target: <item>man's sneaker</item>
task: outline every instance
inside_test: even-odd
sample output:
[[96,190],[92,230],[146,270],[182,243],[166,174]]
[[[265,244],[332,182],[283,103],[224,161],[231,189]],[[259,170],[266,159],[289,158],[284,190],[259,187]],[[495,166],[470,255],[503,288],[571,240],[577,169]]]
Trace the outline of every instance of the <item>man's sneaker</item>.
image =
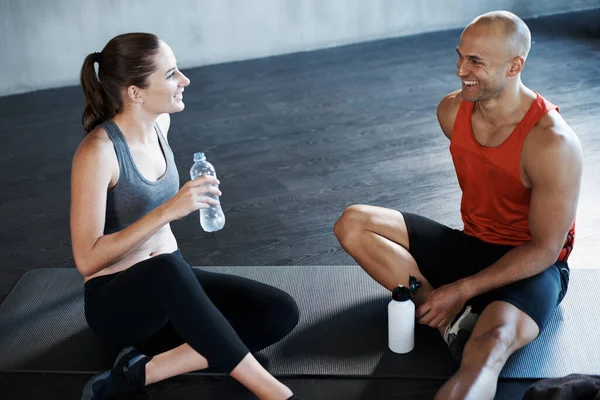
[[470,336],[479,317],[478,313],[472,312],[472,305],[466,305],[447,326],[444,335],[444,339],[448,345],[449,351],[458,364],[460,365],[462,358],[462,353],[465,345]]

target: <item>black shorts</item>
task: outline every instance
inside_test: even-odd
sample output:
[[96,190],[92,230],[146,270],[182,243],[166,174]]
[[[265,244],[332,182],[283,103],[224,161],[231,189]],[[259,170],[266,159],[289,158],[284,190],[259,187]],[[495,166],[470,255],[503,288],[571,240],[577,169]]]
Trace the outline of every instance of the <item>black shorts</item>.
[[[415,260],[421,272],[434,288],[451,283],[481,271],[494,263],[514,247],[487,243],[460,230],[453,229],[421,216],[403,212],[409,239],[409,251]],[[517,307],[531,317],[538,325],[541,332],[548,322],[555,308],[562,300],[566,293],[569,279],[569,268],[566,262],[557,262],[539,274],[478,296],[468,301],[476,312],[480,312],[493,301],[505,301]]]

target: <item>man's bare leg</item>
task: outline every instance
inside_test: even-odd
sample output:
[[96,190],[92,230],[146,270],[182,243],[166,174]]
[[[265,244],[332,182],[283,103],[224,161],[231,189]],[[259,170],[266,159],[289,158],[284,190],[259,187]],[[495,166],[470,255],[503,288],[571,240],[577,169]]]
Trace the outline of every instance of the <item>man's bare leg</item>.
[[424,285],[418,291],[414,300],[417,306],[425,302],[434,289],[421,273],[413,257],[409,252],[409,239],[404,218],[399,211],[379,207],[364,205],[355,205],[347,208],[334,226],[334,233],[341,245],[371,277],[390,291],[399,285],[408,286],[409,276],[414,276]]
[[444,384],[436,396],[440,400],[466,399],[483,400],[494,398],[497,388],[497,384],[500,372],[511,354],[535,339],[539,333],[539,328],[533,319],[513,305],[502,301],[496,301],[486,307],[479,318],[471,335],[465,346],[460,367],[453,377]]

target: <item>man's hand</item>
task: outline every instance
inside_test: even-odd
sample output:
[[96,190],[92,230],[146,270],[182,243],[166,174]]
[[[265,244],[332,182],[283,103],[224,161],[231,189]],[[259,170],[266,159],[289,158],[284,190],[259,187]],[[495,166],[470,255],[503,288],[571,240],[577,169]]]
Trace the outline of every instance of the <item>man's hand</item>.
[[438,288],[433,291],[427,301],[419,307],[416,312],[416,317],[419,323],[435,328],[440,327],[445,327],[450,321],[450,320],[460,312],[468,299],[460,283],[457,282],[445,285]]

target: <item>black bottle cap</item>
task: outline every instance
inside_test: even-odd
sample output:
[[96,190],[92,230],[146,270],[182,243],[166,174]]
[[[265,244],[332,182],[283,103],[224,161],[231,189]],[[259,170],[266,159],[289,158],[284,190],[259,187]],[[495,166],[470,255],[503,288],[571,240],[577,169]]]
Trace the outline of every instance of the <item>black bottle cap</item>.
[[417,289],[421,288],[422,286],[422,282],[418,281],[414,276],[409,276],[409,286],[410,292],[414,293],[412,294],[416,293]]
[[409,288],[401,286],[397,287],[395,287],[392,291],[392,296],[393,300],[398,301],[405,301],[410,300],[410,293],[411,293]]

